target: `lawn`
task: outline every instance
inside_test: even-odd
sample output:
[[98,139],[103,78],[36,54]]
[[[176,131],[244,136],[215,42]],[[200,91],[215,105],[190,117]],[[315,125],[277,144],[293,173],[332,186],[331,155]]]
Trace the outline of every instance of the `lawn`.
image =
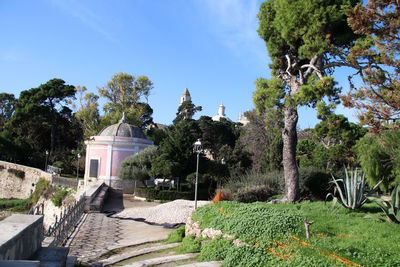
[[[237,247],[232,244],[227,251],[224,262],[224,266],[345,266],[400,266],[400,248],[399,235],[400,225],[381,221],[375,218],[367,218],[377,216],[382,212],[373,204],[365,204],[360,211],[352,211],[339,206],[332,210],[329,202],[326,207],[323,202],[305,202],[298,204],[281,204],[271,205],[263,203],[253,203],[249,204],[230,202],[222,202],[201,207],[193,214],[193,219],[201,222],[201,228],[212,227],[234,236],[249,244],[245,246]],[[303,218],[314,222],[310,227],[311,237],[307,241]],[[217,240],[214,245],[215,249],[221,246],[223,241]],[[205,254],[204,258],[211,259]],[[207,251],[214,251],[208,247]],[[226,242],[222,245],[226,247]]]

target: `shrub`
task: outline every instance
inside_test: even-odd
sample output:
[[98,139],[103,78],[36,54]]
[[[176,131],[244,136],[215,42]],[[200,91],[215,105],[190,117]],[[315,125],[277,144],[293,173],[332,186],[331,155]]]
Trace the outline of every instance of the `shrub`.
[[24,171],[11,168],[10,169],[9,167],[8,172],[21,179],[24,179],[25,177],[25,173]]
[[32,194],[31,198],[31,202],[32,204],[36,204],[42,195],[47,198],[48,196],[48,194],[47,193],[50,186],[50,182],[43,178],[40,178],[38,182],[36,184],[34,192]]
[[136,190],[135,194],[140,197],[143,197],[151,199],[164,200],[169,200],[169,201],[177,199],[193,199],[193,193],[191,192],[181,192],[173,190],[161,190],[149,187],[147,188],[141,187],[137,187]]
[[55,193],[54,197],[52,199],[53,204],[57,207],[60,207],[62,204],[62,202],[64,199],[68,194],[69,193],[67,189],[65,188],[59,188]]
[[227,239],[222,238],[221,236],[217,236],[217,237],[210,241],[204,244],[201,249],[200,255],[199,257],[201,261],[221,261],[225,259],[229,250],[233,245],[232,241]]
[[300,195],[302,199],[319,200],[324,200],[326,196],[329,192],[331,187],[330,182],[330,175],[324,171],[316,168],[301,168],[299,171],[299,181]]
[[191,253],[200,252],[201,246],[201,240],[199,239],[197,239],[192,236],[185,236],[187,237],[183,238],[181,245],[179,247],[179,252],[182,253]]
[[[266,201],[275,195],[284,193],[284,176],[283,171],[273,171],[269,172],[263,173],[250,172],[241,176],[233,177],[225,183],[224,188],[230,191],[233,200],[246,203],[260,201]],[[299,179],[300,195],[302,199],[323,200],[330,189],[330,175],[322,170],[315,168],[301,168],[299,171]]]
[[151,161],[158,156],[157,146],[150,146],[136,154],[125,159],[121,164],[118,175],[121,179],[133,180],[140,181],[144,181],[150,178],[149,174],[148,174],[151,168]]
[[232,199],[235,201],[247,203],[261,201],[266,201],[272,196],[277,194],[278,193],[276,189],[268,187],[269,186],[254,186],[250,187],[247,187],[241,188],[236,192],[233,194]]
[[167,240],[166,242],[167,244],[172,243],[181,242],[185,235],[185,226],[183,225],[173,231],[168,234]]
[[284,182],[283,173],[280,171],[275,171],[263,173],[259,173],[252,171],[243,175],[231,177],[228,181],[225,182],[224,188],[230,192],[233,200],[241,202],[265,201],[270,197],[275,194],[282,192],[284,187]]

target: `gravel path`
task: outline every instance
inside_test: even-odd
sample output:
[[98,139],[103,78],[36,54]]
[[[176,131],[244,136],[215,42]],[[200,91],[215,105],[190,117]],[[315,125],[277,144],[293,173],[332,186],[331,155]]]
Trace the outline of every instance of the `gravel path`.
[[[116,218],[137,219],[141,219],[149,223],[151,223],[174,226],[173,225],[186,223],[187,218],[189,217],[191,213],[194,209],[194,201],[184,200],[177,200],[152,207],[146,208],[129,208],[111,216]],[[197,201],[197,206],[199,207],[210,203],[210,201]]]

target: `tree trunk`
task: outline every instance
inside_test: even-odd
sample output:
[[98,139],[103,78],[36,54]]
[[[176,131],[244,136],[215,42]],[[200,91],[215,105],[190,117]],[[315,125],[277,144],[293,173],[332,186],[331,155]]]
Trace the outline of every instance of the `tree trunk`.
[[283,163],[285,182],[285,196],[284,201],[289,202],[294,202],[299,200],[299,176],[296,158],[297,134],[297,127],[298,115],[296,107],[286,107],[284,113],[284,128],[282,132],[283,144]]

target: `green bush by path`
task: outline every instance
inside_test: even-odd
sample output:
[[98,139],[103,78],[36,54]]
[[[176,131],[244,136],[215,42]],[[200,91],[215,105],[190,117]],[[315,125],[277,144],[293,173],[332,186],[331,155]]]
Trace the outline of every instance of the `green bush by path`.
[[[232,177],[224,184],[224,188],[229,191],[234,201],[247,203],[259,201],[266,201],[271,198],[271,196],[284,193],[284,187],[285,189],[283,171],[276,171],[278,170],[264,173],[250,172],[240,176]],[[308,199],[309,200],[324,200],[329,191],[332,187],[329,183],[331,179],[331,174],[317,168],[308,167],[308,168],[299,168],[299,184],[300,196],[302,200]]]
[[[366,218],[368,214],[380,214],[380,209],[374,204],[365,204],[360,210],[354,211],[338,207],[332,211],[329,204],[325,206],[323,202],[305,202],[298,204],[282,204],[270,205],[263,203],[255,203],[249,204],[230,202],[221,202],[214,205],[199,207],[193,216],[194,220],[201,222],[201,228],[212,227],[235,236],[250,245],[250,247],[239,247],[233,246],[229,249],[224,262],[224,266],[343,266],[339,259],[344,259],[365,266],[400,266],[400,242],[398,242],[398,234],[400,230],[400,225]],[[310,226],[311,238],[306,241],[303,218],[315,222]],[[290,259],[285,259],[275,255],[269,251],[272,247],[282,254],[288,254]],[[307,242],[310,246],[305,246],[295,240],[296,236],[299,240]],[[287,245],[287,248],[279,250],[278,242]]]
[[199,239],[195,239],[194,237],[190,236],[185,236],[187,237],[183,238],[181,245],[179,247],[179,252],[182,253],[191,253],[200,252],[201,246],[201,240]]
[[160,190],[155,188],[149,187],[137,187],[135,193],[137,196],[151,199],[164,200],[189,199],[187,200],[189,200],[193,199],[193,192],[183,192],[172,190]]
[[202,261],[221,261],[225,259],[229,250],[230,250],[232,246],[234,246],[231,240],[225,239],[220,236],[217,236],[217,237],[210,241],[206,243],[202,246],[199,258]]
[[169,233],[166,242],[167,244],[172,243],[181,242],[185,235],[185,226],[183,225],[181,226]]

